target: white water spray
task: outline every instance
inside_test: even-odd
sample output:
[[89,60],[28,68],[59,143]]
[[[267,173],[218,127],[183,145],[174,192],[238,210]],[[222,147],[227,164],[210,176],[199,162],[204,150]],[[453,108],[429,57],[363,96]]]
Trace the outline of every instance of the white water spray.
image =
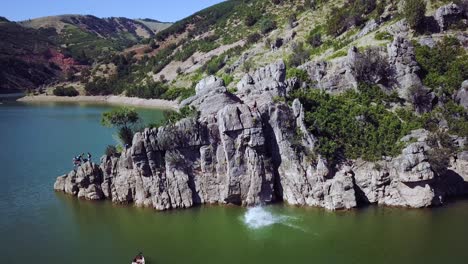
[[262,207],[253,207],[248,209],[243,218],[243,222],[251,229],[258,229],[277,224],[283,224],[290,227],[297,227],[287,222],[296,218],[284,215],[278,215],[268,211]]

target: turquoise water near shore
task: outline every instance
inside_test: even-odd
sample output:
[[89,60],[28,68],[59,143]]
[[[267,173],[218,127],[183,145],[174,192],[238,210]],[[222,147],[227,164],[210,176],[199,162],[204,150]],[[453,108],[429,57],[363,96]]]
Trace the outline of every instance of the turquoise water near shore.
[[[129,263],[132,256],[142,250],[150,263],[360,263],[465,263],[468,259],[468,200],[456,202],[440,208],[417,210],[371,207],[345,212],[330,212],[315,208],[301,208],[279,205],[256,208],[244,208],[232,206],[205,206],[184,210],[159,212],[149,209],[113,205],[109,202],[93,202],[81,201],[53,191],[52,187],[56,177],[70,170],[72,157],[78,153],[91,151],[96,161],[108,144],[115,144],[111,129],[103,128],[99,123],[101,113],[111,107],[81,104],[24,104],[13,102],[4,102],[0,107],[0,263]],[[152,109],[138,109],[147,122],[162,119],[162,112]]]

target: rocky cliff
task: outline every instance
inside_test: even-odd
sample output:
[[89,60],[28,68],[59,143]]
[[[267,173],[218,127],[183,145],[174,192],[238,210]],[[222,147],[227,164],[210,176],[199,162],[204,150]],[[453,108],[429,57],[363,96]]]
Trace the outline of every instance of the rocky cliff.
[[[235,95],[227,91],[222,80],[212,76],[201,81],[196,88],[196,95],[180,103],[196,107],[200,112],[199,118],[183,119],[175,124],[155,129],[148,129],[134,136],[133,144],[118,157],[103,156],[100,165],[86,163],[77,170],[58,178],[54,186],[55,190],[90,200],[109,199],[116,203],[132,204],[163,210],[178,208],[186,208],[199,204],[224,204],[255,205],[282,201],[293,205],[316,206],[332,210],[347,209],[370,203],[382,205],[421,208],[444,203],[445,197],[468,194],[467,180],[468,153],[464,152],[453,158],[451,167],[443,173],[436,173],[428,161],[429,146],[427,130],[417,130],[401,140],[407,144],[400,155],[374,163],[357,160],[347,160],[336,166],[329,165],[326,160],[313,152],[317,139],[305,128],[303,107],[297,98],[290,106],[275,99],[285,97],[294,82],[285,79],[286,69],[284,63],[280,61],[245,75],[238,84],[238,90]],[[404,64],[401,71],[412,76],[411,65]],[[407,42],[397,38],[392,45],[403,47]],[[399,54],[398,48],[389,47],[390,54]],[[390,60],[397,61],[391,65],[400,63],[397,55],[391,55]],[[397,71],[397,76],[405,77]]]

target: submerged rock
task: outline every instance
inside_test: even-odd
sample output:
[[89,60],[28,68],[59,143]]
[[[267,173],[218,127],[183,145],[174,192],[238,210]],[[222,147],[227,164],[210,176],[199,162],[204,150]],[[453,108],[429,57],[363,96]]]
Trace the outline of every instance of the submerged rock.
[[[348,209],[369,203],[384,205],[420,208],[440,204],[446,196],[465,194],[468,190],[466,185],[468,156],[462,153],[445,175],[435,175],[428,160],[427,130],[418,130],[402,139],[407,145],[399,156],[374,163],[348,160],[335,167],[315,153],[314,149],[317,139],[309,133],[304,123],[304,110],[298,99],[290,105],[275,102],[274,97],[284,97],[289,87],[285,77],[286,71],[284,63],[280,61],[258,70],[251,75],[247,75],[239,82],[237,95],[228,93],[221,80],[211,76],[197,85],[196,95],[181,104],[197,107],[202,112],[198,119],[183,119],[175,124],[155,129],[147,129],[134,135],[132,146],[121,153],[120,157],[102,156],[100,166],[87,162],[75,171],[57,178],[54,189],[85,199],[93,200],[108,199],[116,203],[132,204],[163,210],[191,207],[198,204],[223,204],[256,205],[282,201],[295,205],[316,206],[331,210]],[[399,58],[401,53],[398,49],[408,49],[404,40],[397,40],[393,58],[400,65],[402,76],[413,73],[413,66]]]

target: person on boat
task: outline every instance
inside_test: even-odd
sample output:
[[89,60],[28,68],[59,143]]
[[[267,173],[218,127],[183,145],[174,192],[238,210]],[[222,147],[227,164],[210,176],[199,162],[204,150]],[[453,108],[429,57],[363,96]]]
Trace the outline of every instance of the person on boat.
[[145,264],[145,260],[142,253],[140,252],[136,257],[137,263],[141,264]]
[[145,264],[145,260],[141,252],[133,259],[132,264]]

